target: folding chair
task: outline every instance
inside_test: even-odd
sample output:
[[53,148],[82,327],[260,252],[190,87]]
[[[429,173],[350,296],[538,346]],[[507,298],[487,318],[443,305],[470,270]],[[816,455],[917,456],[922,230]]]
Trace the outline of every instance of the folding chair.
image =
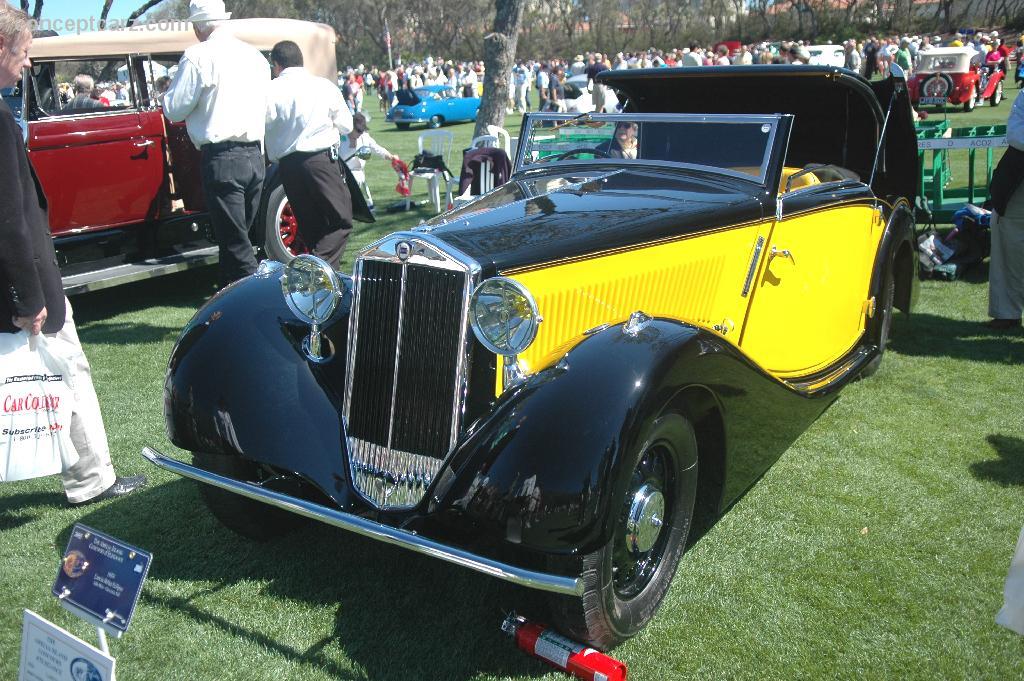
[[[454,141],[454,133],[444,130],[428,130],[419,135],[418,142],[419,152],[427,151],[439,155],[443,158],[446,165],[450,167],[450,156]],[[441,212],[440,186],[443,180],[443,171],[422,168],[410,170],[410,190],[412,190],[413,180],[418,177],[426,180],[428,184],[428,191],[437,212]],[[451,203],[450,190],[446,190],[446,205]]]

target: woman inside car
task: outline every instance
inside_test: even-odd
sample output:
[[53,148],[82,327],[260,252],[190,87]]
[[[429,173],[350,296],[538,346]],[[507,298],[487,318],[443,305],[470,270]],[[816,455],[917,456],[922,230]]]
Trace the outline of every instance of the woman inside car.
[[638,126],[637,122],[621,121],[616,124],[612,139],[598,145],[594,150],[612,158],[636,159],[638,146]]

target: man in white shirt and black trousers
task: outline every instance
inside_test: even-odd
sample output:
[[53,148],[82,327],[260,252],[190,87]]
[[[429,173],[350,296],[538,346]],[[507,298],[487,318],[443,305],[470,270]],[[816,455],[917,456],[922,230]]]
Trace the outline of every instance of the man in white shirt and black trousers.
[[191,0],[189,19],[200,43],[185,50],[173,80],[163,99],[164,112],[171,122],[184,121],[193,144],[201,150],[201,180],[207,207],[220,250],[220,279],[223,286],[253,273],[257,265],[249,234],[258,212],[265,172],[262,144],[264,137],[263,99],[270,81],[269,65],[258,50],[232,36],[224,25],[230,17],[222,0]]
[[349,175],[344,159],[339,158],[340,137],[353,131],[353,117],[337,85],[306,70],[300,48],[292,40],[276,43],[271,53],[273,79],[268,92],[266,111],[266,134],[267,154],[270,162],[278,162],[282,183],[296,217],[300,237],[313,254],[337,269],[352,227],[354,202],[358,219],[372,219],[361,192]]

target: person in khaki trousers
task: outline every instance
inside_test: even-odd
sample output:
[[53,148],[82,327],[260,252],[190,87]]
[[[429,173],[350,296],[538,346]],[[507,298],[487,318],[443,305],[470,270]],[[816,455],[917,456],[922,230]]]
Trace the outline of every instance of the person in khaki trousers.
[[[145,476],[117,477],[111,463],[108,445],[88,362],[80,344],[69,303],[63,294],[62,281],[48,225],[46,198],[26,154],[20,128],[6,104],[0,101],[0,245],[0,333],[46,334],[52,352],[67,363],[75,398],[70,430],[71,439],[79,455],[79,461],[62,475],[66,496],[72,504],[123,496],[146,485]],[[32,40],[30,17],[5,2],[0,2],[0,88],[11,87],[20,80],[22,69],[31,65],[28,55]]]
[[1003,332],[1013,332],[1020,329],[1024,302],[1024,92],[1018,94],[1011,110],[1007,126],[1008,148],[993,174],[990,190],[993,206],[991,226],[992,245],[989,275],[989,315],[993,318],[986,324],[990,329]]

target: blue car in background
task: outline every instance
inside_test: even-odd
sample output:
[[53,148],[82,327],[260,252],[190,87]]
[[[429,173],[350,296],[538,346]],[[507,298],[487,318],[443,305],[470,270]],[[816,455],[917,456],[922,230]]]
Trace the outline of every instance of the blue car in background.
[[407,129],[412,123],[426,123],[428,128],[437,128],[446,122],[465,121],[475,121],[481,102],[480,97],[460,97],[454,88],[444,85],[428,85],[410,91],[402,89],[396,93],[397,104],[388,111],[387,120],[395,123],[398,129]]

